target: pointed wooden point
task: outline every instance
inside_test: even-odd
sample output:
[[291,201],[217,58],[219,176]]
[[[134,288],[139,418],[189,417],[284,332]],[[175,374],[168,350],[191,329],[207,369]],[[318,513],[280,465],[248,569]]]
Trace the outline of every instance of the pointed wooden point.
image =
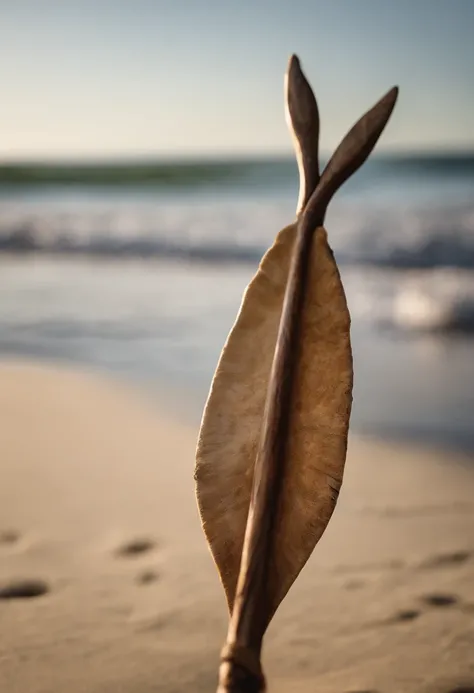
[[319,133],[320,127],[318,106],[313,91],[302,70],[300,62],[296,55],[292,55],[289,61],[287,72],[285,78],[285,110],[287,123],[292,136],[299,170],[300,186],[297,208],[297,214],[301,213],[319,182]]
[[368,111],[361,117],[345,136],[330,159],[323,172],[319,184],[313,193],[304,210],[306,222],[310,227],[323,224],[327,207],[335,193],[362,165],[372,152],[388,122],[395,106],[398,95],[398,87],[393,87]]

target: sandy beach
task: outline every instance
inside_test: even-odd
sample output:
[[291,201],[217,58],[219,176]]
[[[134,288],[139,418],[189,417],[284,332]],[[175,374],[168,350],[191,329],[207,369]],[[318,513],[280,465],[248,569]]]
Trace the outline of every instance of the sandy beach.
[[[140,391],[96,375],[20,361],[4,362],[0,369],[0,690],[11,693],[176,693],[186,691],[209,693],[215,690],[219,651],[228,624],[224,596],[202,533],[194,496],[193,467],[197,429],[173,419]],[[263,660],[270,692],[314,693],[449,693],[474,691],[474,460],[450,453],[351,438],[342,494],[329,528],[280,609],[266,637]]]

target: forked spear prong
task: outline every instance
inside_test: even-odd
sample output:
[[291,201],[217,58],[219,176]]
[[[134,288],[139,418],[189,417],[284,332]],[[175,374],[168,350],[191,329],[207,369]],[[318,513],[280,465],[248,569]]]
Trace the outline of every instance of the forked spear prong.
[[327,207],[336,190],[364,163],[378,140],[393,110],[399,89],[394,88],[357,122],[339,146],[320,178],[318,160],[319,118],[316,100],[295,55],[289,61],[286,82],[286,103],[289,126],[295,139],[300,175],[300,193],[297,211],[298,217],[296,234],[265,405],[260,442],[256,458],[251,497],[236,592],[225,646],[222,652],[218,693],[260,693],[266,689],[260,661],[263,637],[273,613],[269,604],[266,586],[268,580],[270,559],[275,546],[274,527],[282,493],[282,479],[287,453],[289,417],[291,409],[293,380],[298,354],[300,319],[304,301],[309,258],[313,240],[318,228],[322,225]]

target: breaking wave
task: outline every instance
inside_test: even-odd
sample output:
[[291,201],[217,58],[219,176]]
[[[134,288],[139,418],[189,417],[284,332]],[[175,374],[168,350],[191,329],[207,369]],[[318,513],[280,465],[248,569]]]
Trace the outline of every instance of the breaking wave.
[[[0,253],[37,253],[55,255],[80,255],[88,257],[181,259],[198,261],[254,264],[258,262],[271,243],[283,220],[291,221],[293,214],[292,203],[289,199],[280,201],[192,204],[176,202],[146,207],[121,205],[62,207],[35,206],[25,209],[24,205],[11,202],[3,205],[0,220]],[[328,214],[327,227],[337,259],[343,264],[370,266],[402,270],[427,270],[440,268],[474,269],[474,205],[460,205],[450,208],[400,210],[389,207],[378,209],[345,201]]]

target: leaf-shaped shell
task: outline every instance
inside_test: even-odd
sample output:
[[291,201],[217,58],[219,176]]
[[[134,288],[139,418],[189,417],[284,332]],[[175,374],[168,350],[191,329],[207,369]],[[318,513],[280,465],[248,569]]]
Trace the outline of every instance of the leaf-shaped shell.
[[[334,509],[343,475],[352,397],[352,361],[350,341],[350,318],[337,266],[328,243],[325,229],[319,228],[314,232],[299,338],[299,350],[295,374],[284,482],[276,523],[268,589],[270,607],[269,620],[309,557],[326,526]],[[222,352],[204,412],[197,448],[195,477],[198,503],[205,532],[225,590],[228,606],[232,610],[250,500],[253,472],[260,435],[269,377],[273,359],[296,229],[294,224],[283,229],[263,259],[257,273],[246,290],[238,316]]]

